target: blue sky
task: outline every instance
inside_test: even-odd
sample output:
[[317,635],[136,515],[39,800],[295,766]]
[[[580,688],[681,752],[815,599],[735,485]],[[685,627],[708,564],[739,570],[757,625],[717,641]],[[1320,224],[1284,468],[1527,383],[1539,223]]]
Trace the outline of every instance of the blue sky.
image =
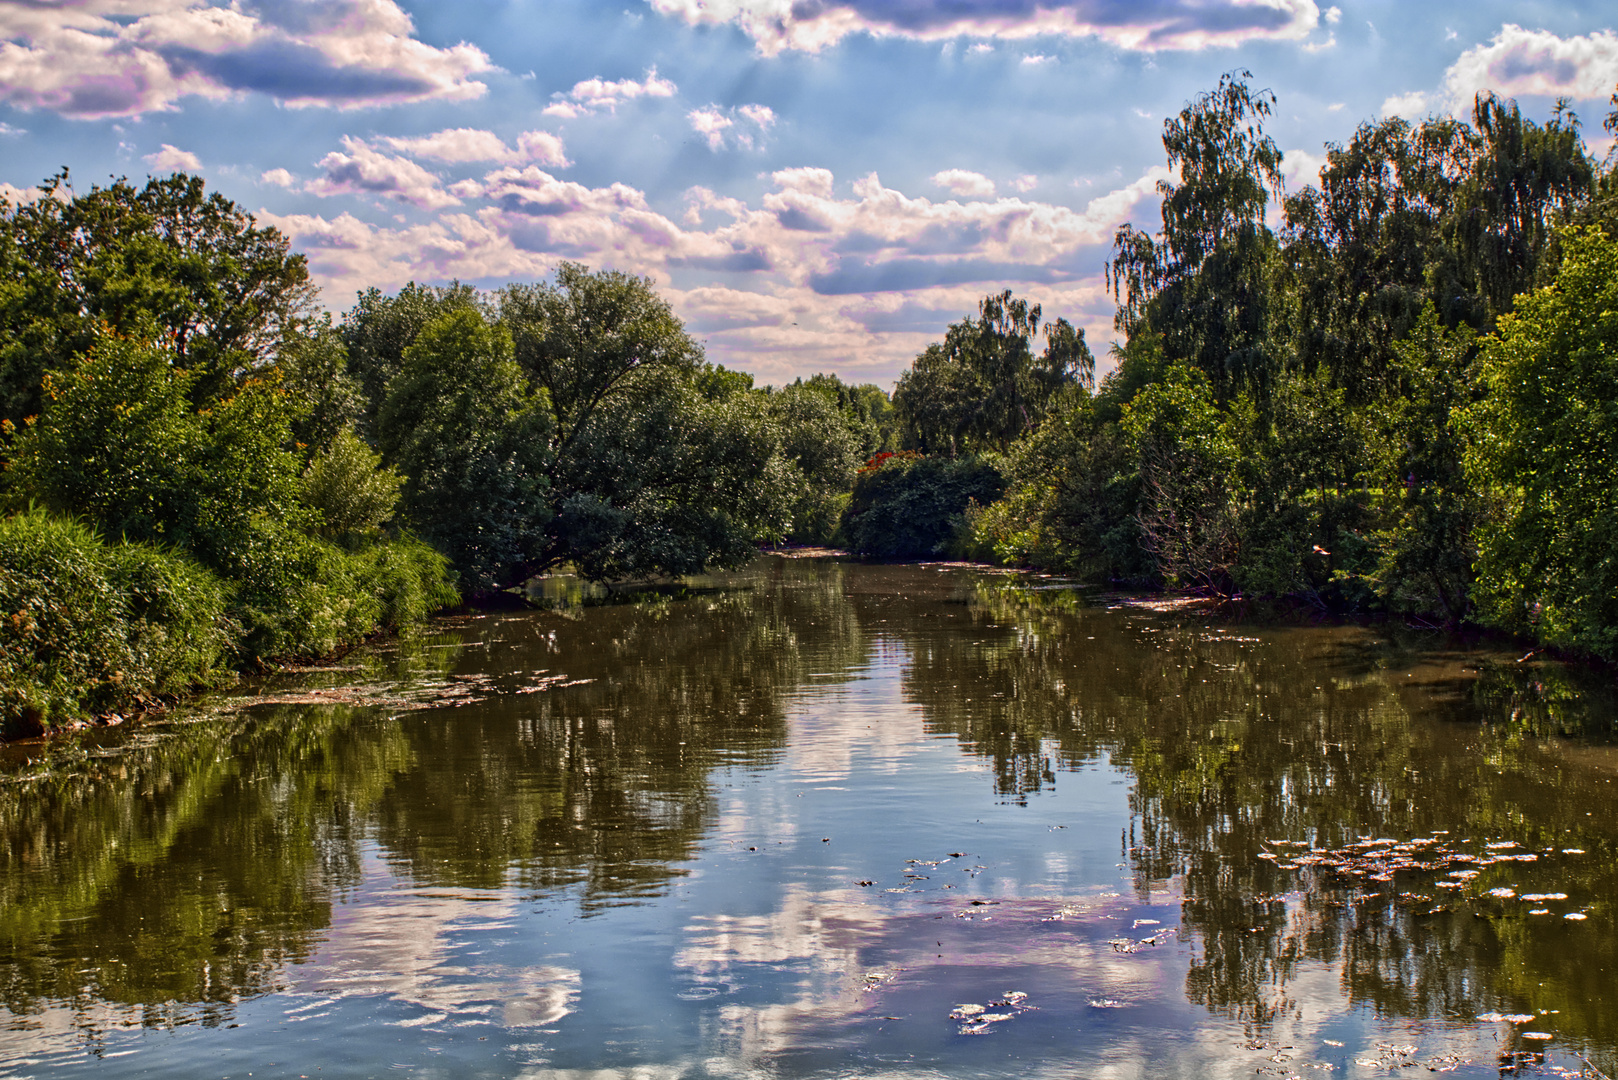
[[77,186],[186,169],[285,234],[307,256],[328,307],[344,311],[360,288],[458,279],[486,286],[545,278],[563,258],[651,276],[714,359],[777,384],[819,370],[887,386],[918,351],[989,292],[1009,288],[1084,327],[1104,367],[1113,314],[1101,272],[1119,224],[1155,225],[1161,122],[1229,70],[1246,68],[1279,99],[1269,130],[1286,152],[1289,186],[1311,183],[1328,143],[1346,141],[1358,124],[1395,112],[1412,118],[1464,109],[1482,88],[1517,97],[1529,115],[1544,118],[1557,95],[1571,98],[1598,155],[1610,147],[1600,126],[1618,77],[1618,43],[1611,3],[1174,0],[463,0],[0,0],[0,193],[15,200],[65,164]]

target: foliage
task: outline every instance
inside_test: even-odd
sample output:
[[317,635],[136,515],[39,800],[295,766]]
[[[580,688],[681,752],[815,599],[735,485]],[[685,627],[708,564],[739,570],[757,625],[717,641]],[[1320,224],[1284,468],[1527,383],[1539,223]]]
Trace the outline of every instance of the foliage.
[[943,342],[930,345],[900,377],[892,399],[907,445],[930,454],[1003,450],[1016,438],[1036,428],[1053,401],[1068,387],[1091,385],[1095,364],[1080,331],[1061,319],[1044,327],[1048,345],[1037,357],[1032,348],[1041,328],[1041,308],[1006,292],[980,300],[978,319],[968,318],[949,327]]
[[0,401],[0,418],[17,423],[41,410],[44,376],[65,371],[104,334],[101,327],[164,342],[179,366],[193,373],[189,391],[199,403],[230,395],[237,380],[271,362],[283,334],[309,315],[314,298],[303,256],[289,253],[287,240],[277,230],[258,227],[250,215],[216,193],[206,194],[202,179],[178,174],[136,188],[124,180],[80,194],[73,191],[66,170],[42,184],[43,195],[28,205],[0,204]]
[[1488,502],[1462,466],[1466,435],[1460,420],[1479,395],[1474,369],[1476,337],[1465,325],[1448,330],[1441,325],[1436,308],[1428,304],[1411,334],[1393,346],[1397,358],[1392,370],[1400,391],[1380,410],[1383,452],[1377,464],[1382,522],[1376,537],[1381,553],[1376,573],[1381,594],[1398,609],[1439,615],[1452,626],[1471,616],[1477,529],[1488,519]]
[[1141,487],[1139,518],[1145,550],[1154,558],[1165,581],[1181,587],[1196,586],[1229,593],[1240,544],[1234,488],[1237,449],[1214,402],[1210,382],[1199,369],[1177,365],[1161,381],[1148,386],[1125,407],[1121,426],[1137,458]]
[[245,626],[239,658],[250,663],[293,657],[319,657],[339,652],[381,629],[393,629],[419,622],[434,611],[459,602],[445,557],[426,544],[411,537],[348,548],[310,537],[271,533],[249,548],[236,583],[231,609]]
[[521,570],[542,558],[552,511],[546,499],[554,422],[544,393],[532,394],[511,357],[511,338],[503,327],[490,327],[476,307],[459,305],[426,325],[403,354],[399,376],[391,383],[376,420],[376,432],[385,460],[405,475],[402,506],[405,517],[422,537],[446,554],[471,592],[486,592],[521,580]]
[[1170,171],[1180,178],[1178,185],[1160,180],[1162,230],[1155,238],[1126,224],[1118,232],[1108,278],[1119,304],[1117,327],[1131,336],[1144,329],[1162,336],[1166,355],[1201,369],[1223,399],[1246,385],[1262,386],[1275,365],[1266,336],[1275,241],[1265,224],[1266,205],[1281,190],[1281,151],[1262,129],[1274,106],[1274,94],[1250,89],[1251,72],[1224,74],[1217,89],[1201,95],[1164,126],[1162,139]]
[[867,435],[856,419],[841,409],[835,396],[799,381],[768,397],[771,421],[780,430],[780,454],[794,469],[791,523],[786,535],[796,542],[825,543],[831,541],[845,496],[850,490]]
[[329,538],[372,535],[393,516],[404,480],[397,472],[381,465],[381,455],[374,453],[348,427],[337,430],[324,449],[313,458],[302,477],[302,496],[305,503],[318,514],[319,522],[316,531]]
[[197,377],[175,364],[178,358],[171,350],[106,333],[74,369],[45,377],[43,410],[15,436],[12,481],[27,496],[59,514],[82,517],[103,534],[182,548],[210,568],[232,577],[242,550],[264,536],[263,522],[283,528],[302,526],[309,516],[298,497],[297,460],[285,449],[293,403],[268,379],[249,379],[232,396],[201,409],[191,403]]
[[339,330],[345,349],[347,368],[363,395],[363,423],[367,434],[387,396],[389,386],[403,370],[404,354],[426,326],[453,311],[465,308],[481,310],[482,300],[473,288],[457,283],[438,288],[409,283],[392,297],[373,287],[360,293],[355,306],[342,317]]
[[36,734],[97,714],[127,708],[151,697],[218,681],[226,672],[237,629],[225,615],[226,589],[219,579],[186,558],[143,543],[105,543],[89,529],[36,508],[0,520],[0,738]]
[[841,526],[848,546],[859,553],[887,558],[935,557],[946,553],[959,534],[965,531],[967,510],[974,504],[987,505],[1001,496],[1006,484],[1000,463],[990,457],[926,457],[915,454],[894,454],[859,472]]
[[1501,318],[1498,334],[1483,343],[1478,363],[1484,398],[1467,412],[1471,433],[1466,460],[1468,476],[1504,501],[1500,515],[1480,529],[1479,602],[1488,617],[1504,626],[1534,632],[1541,640],[1610,658],[1618,655],[1618,480],[1613,453],[1618,435],[1618,242],[1602,231],[1591,229],[1567,234],[1563,262],[1553,284],[1518,298],[1515,313]]

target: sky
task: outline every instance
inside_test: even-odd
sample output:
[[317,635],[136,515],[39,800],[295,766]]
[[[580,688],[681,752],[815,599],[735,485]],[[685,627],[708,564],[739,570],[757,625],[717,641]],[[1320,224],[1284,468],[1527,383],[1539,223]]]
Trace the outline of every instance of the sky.
[[1267,129],[1284,151],[1288,188],[1311,184],[1329,147],[1383,116],[1465,115],[1481,89],[1516,98],[1529,116],[1544,120],[1558,97],[1569,98],[1598,157],[1612,146],[1601,126],[1618,78],[1618,11],[1606,3],[1392,0],[616,0],[0,0],[0,195],[17,202],[65,165],[75,188],[188,171],[290,239],[337,315],[353,306],[358,290],[458,280],[485,288],[546,279],[563,260],[648,276],[714,360],[776,385],[822,370],[886,388],[924,347],[989,294],[1008,289],[1083,328],[1103,370],[1115,334],[1103,270],[1120,224],[1156,229],[1162,123],[1233,70],[1278,99]]

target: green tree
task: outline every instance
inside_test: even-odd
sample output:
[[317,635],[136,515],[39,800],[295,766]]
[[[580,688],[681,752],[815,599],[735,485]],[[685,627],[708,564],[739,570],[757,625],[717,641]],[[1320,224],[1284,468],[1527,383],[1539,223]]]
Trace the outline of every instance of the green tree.
[[358,383],[364,399],[362,431],[368,432],[375,421],[392,384],[404,367],[404,354],[426,326],[454,310],[466,308],[482,311],[486,303],[473,287],[456,282],[444,287],[423,286],[412,282],[390,297],[374,286],[358,294],[356,305],[342,316],[339,330],[344,347],[347,372]]
[[391,383],[376,420],[377,437],[385,460],[405,475],[402,509],[419,534],[451,559],[470,592],[487,592],[520,580],[545,551],[552,508],[547,498],[554,422],[545,394],[531,392],[511,356],[511,337],[502,327],[490,327],[476,307],[457,305],[423,327],[403,353],[399,374]]
[[249,379],[231,396],[201,410],[191,403],[197,376],[176,365],[173,351],[108,333],[72,371],[45,377],[43,411],[16,434],[10,478],[18,494],[65,516],[82,517],[106,535],[185,548],[208,567],[232,576],[246,552],[258,542],[264,526],[277,530],[309,524],[309,514],[299,498],[296,459],[286,448],[294,403],[269,379]]
[[1223,75],[1216,90],[1201,94],[1176,117],[1165,122],[1162,140],[1171,170],[1179,175],[1179,184],[1161,181],[1161,231],[1154,237],[1127,224],[1118,231],[1107,278],[1119,303],[1117,327],[1129,337],[1146,328],[1160,335],[1169,360],[1193,364],[1208,376],[1222,399],[1251,384],[1262,385],[1276,364],[1268,339],[1275,239],[1265,222],[1267,203],[1281,192],[1281,151],[1262,128],[1276,101],[1269,91],[1252,91],[1249,71]]
[[1465,464],[1474,481],[1503,502],[1501,516],[1481,528],[1477,591],[1483,614],[1496,624],[1533,633],[1544,641],[1610,658],[1618,655],[1618,474],[1613,450],[1618,440],[1618,242],[1598,229],[1564,234],[1564,260],[1553,284],[1518,298],[1515,313],[1502,317],[1495,337],[1484,340],[1478,362],[1484,397],[1467,415],[1472,433]]
[[1037,428],[1051,404],[1067,387],[1091,385],[1095,365],[1081,331],[1061,319],[1044,327],[1047,345],[1037,356],[1033,346],[1041,330],[1042,309],[1005,291],[980,300],[979,315],[950,325],[942,342],[931,344],[900,377],[892,400],[907,445],[929,453],[954,454],[989,449],[1004,450],[1017,438]]
[[347,427],[338,430],[322,451],[316,454],[303,474],[303,499],[319,516],[318,533],[331,538],[370,535],[393,516],[404,480],[396,471],[381,465],[381,455],[371,450]]
[[1240,547],[1235,490],[1237,450],[1215,401],[1209,379],[1198,369],[1181,364],[1169,370],[1163,380],[1143,389],[1124,410],[1121,426],[1137,457],[1140,480],[1139,520],[1144,548],[1155,559],[1163,580],[1180,587],[1200,587],[1229,595]]
[[207,194],[202,179],[178,174],[136,187],[123,180],[79,194],[73,191],[66,171],[44,182],[42,196],[24,206],[0,202],[0,401],[0,418],[17,423],[42,409],[41,391],[46,373],[62,373],[97,342],[103,325],[165,344],[177,365],[193,374],[189,391],[198,403],[230,396],[237,382],[271,361],[285,332],[309,316],[315,299],[303,256],[290,253],[287,240],[276,230],[257,226],[252,217],[216,193]]

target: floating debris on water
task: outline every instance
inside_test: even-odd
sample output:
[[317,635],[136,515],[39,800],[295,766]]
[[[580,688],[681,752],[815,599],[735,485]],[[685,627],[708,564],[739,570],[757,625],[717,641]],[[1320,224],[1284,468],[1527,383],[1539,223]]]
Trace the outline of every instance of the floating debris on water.
[[1478,1015],[1477,1020],[1481,1022],[1493,1022],[1526,1023],[1535,1019],[1535,1014],[1502,1014],[1497,1011]]
[[981,1035],[991,1030],[992,1025],[1010,1020],[1020,1013],[1035,1008],[1027,1003],[1028,996],[1024,991],[1005,991],[999,999],[983,1004],[972,1003],[958,1004],[949,1015],[950,1019],[960,1021],[958,1033],[962,1035]]

